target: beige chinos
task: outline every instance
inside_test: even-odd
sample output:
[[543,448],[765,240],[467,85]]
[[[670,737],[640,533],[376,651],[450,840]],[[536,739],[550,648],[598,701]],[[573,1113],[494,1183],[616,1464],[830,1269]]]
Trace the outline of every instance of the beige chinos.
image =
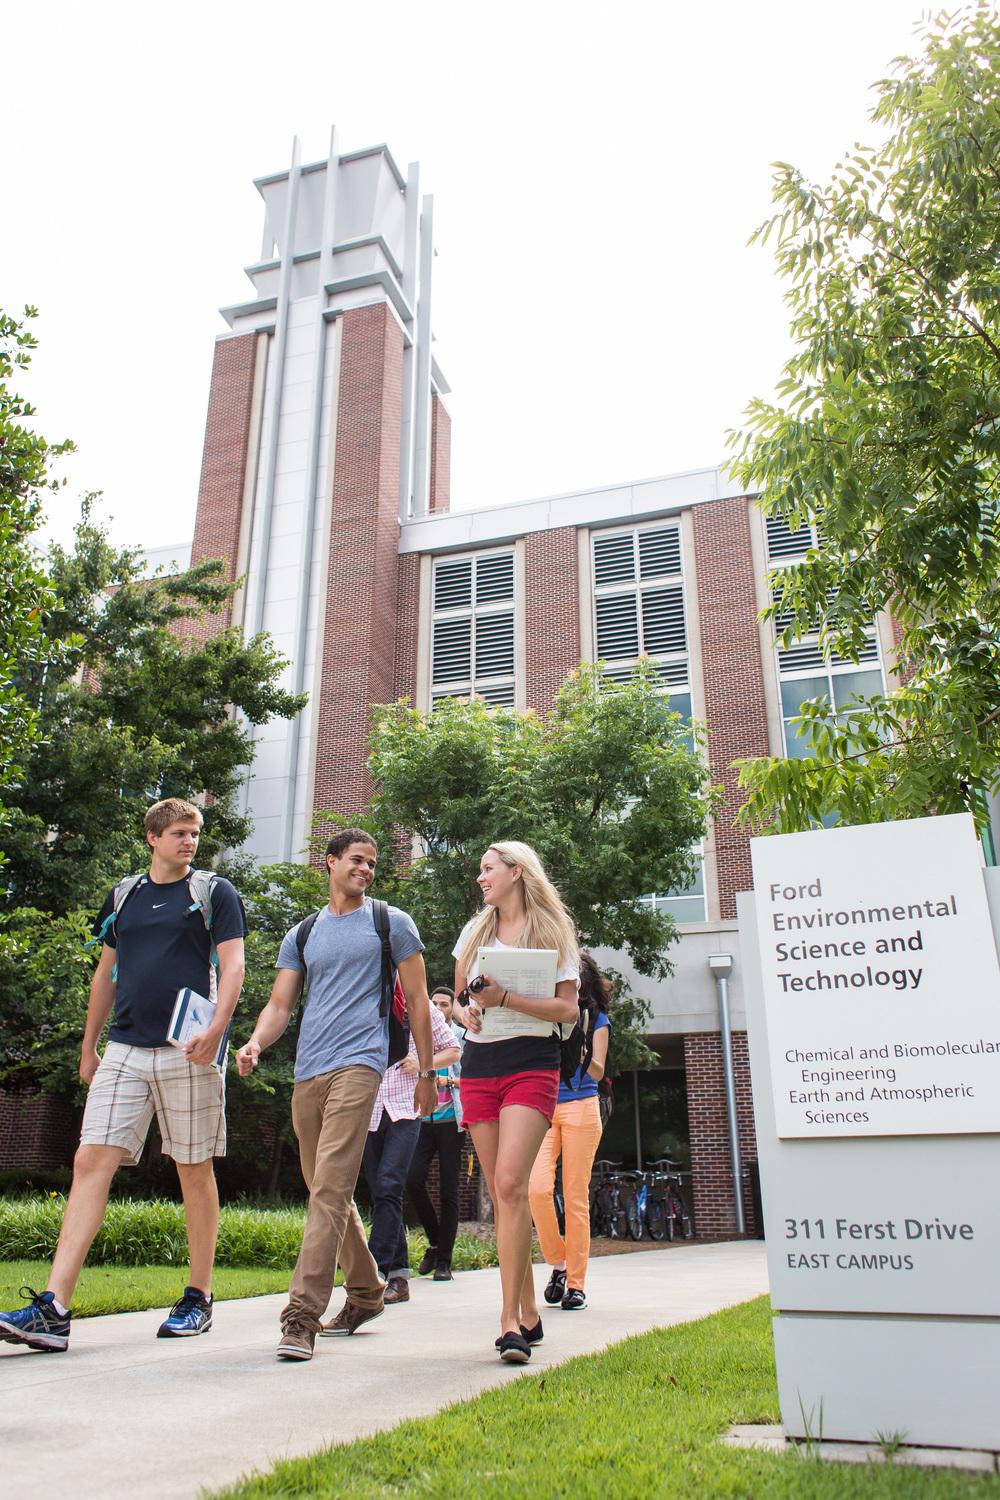
[[343,1270],[347,1294],[353,1304],[368,1311],[382,1306],[384,1287],[367,1245],[364,1227],[353,1201],[373,1106],[381,1076],[371,1067],[356,1063],[295,1083],[292,1098],[292,1119],[299,1146],[301,1168],[310,1196],[304,1235],[289,1292],[289,1301],[281,1315],[282,1326],[292,1321],[304,1322],[318,1332],[332,1292],[337,1264]]

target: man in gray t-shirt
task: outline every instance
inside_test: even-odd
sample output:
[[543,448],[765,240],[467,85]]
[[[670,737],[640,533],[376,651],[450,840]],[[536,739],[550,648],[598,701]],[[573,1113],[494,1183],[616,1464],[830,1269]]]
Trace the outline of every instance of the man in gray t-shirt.
[[[296,1053],[292,1113],[303,1173],[310,1195],[304,1236],[284,1310],[278,1358],[311,1359],[316,1333],[348,1334],[383,1311],[383,1287],[353,1200],[372,1108],[388,1058],[388,1017],[380,1016],[382,949],[367,891],[374,877],[378,851],[368,834],[356,828],[337,833],[328,845],[329,903],[317,916],[300,959],[294,926],[282,940],[271,997],[259,1016],[251,1038],[236,1055],[241,1077],[253,1072],[261,1051],[283,1035],[302,990],[306,969],[310,980]],[[404,992],[419,1068],[415,1102],[421,1114],[431,1114],[436,1098],[430,1014],[420,936],[410,916],[389,906],[390,949]],[[325,1326],[320,1322],[330,1298],[338,1262],[344,1273],[347,1299],[338,1316]]]

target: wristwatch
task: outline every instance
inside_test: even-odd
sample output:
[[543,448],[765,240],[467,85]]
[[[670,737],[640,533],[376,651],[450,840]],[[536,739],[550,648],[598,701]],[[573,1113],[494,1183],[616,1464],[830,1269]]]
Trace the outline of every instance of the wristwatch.
[[434,1079],[437,1075],[437,1069],[431,1069],[429,1070],[422,1070],[418,1072],[418,1079]]

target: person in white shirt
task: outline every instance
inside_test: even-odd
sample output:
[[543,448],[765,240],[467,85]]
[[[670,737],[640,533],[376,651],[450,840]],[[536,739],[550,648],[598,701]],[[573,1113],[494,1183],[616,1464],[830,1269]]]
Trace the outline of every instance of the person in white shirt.
[[[459,995],[479,972],[479,951],[482,947],[547,949],[557,952],[555,994],[540,998],[508,992],[491,979],[456,1010],[456,1019],[467,1027],[460,1088],[463,1113],[493,1201],[502,1289],[499,1350],[503,1362],[525,1363],[542,1334],[531,1269],[531,1216],[528,1197],[529,1172],[554,1116],[560,1076],[560,1024],[577,1021],[579,968],[575,925],[532,847],[517,840],[492,844],[482,857],[479,878],[484,908],[465,926],[453,951],[456,959],[455,990]],[[539,1035],[537,1025],[507,1028],[501,1040],[482,1036],[483,1013],[498,1006],[528,1020],[550,1022],[552,1028]]]

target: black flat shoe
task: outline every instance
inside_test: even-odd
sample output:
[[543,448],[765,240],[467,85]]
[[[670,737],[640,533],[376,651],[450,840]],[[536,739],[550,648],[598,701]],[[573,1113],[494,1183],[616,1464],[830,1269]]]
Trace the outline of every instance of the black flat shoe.
[[531,1355],[531,1347],[525,1338],[519,1333],[510,1332],[504,1334],[500,1339],[498,1345],[501,1361],[506,1363],[523,1364],[529,1362]]
[[[524,1325],[520,1325],[520,1333],[525,1342],[530,1345],[534,1345],[542,1342],[543,1336],[543,1329],[541,1320],[540,1319],[532,1329],[527,1329]],[[498,1350],[501,1348],[502,1336],[495,1339],[495,1346]]]
[[429,1274],[435,1267],[437,1263],[437,1255],[436,1248],[429,1246],[425,1252],[415,1274],[422,1276]]

